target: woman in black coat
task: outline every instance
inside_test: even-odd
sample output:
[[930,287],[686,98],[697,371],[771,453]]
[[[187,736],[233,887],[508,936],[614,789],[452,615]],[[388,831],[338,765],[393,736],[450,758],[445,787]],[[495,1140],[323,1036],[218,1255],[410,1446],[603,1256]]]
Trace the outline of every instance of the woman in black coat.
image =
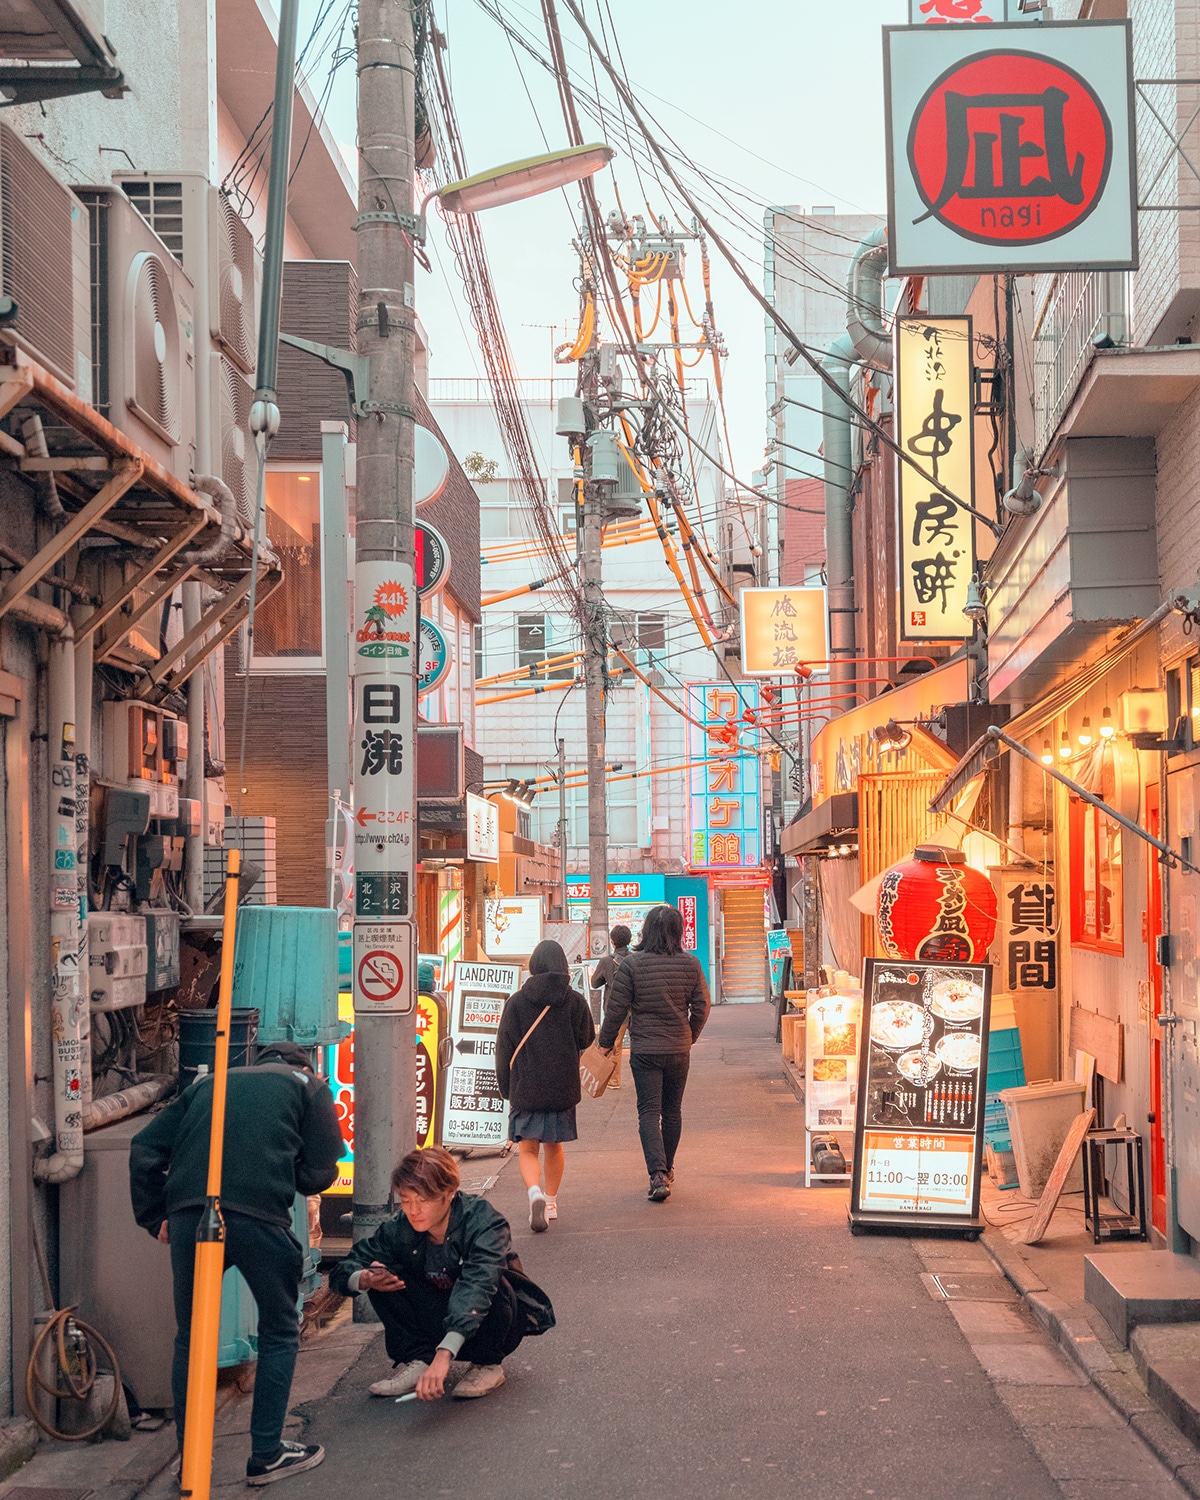
[[[530,1228],[541,1233],[557,1215],[556,1198],[565,1167],[562,1142],[576,1140],[576,1107],[581,1097],[579,1057],[595,1038],[595,1028],[585,999],[570,985],[569,967],[564,950],[556,941],[541,941],[530,957],[528,982],[507,1000],[497,1035],[495,1062],[500,1093],[511,1102],[509,1138],[519,1143],[519,1167],[530,1198]],[[544,1158],[545,1188],[541,1186],[540,1150]]]

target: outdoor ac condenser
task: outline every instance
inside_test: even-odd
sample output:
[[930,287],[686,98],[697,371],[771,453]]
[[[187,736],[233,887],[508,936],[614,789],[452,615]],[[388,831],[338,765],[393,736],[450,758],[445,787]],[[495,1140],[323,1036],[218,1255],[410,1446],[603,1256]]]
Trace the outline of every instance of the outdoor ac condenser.
[[60,1305],[78,1304],[81,1316],[103,1334],[117,1354],[123,1380],[141,1407],[154,1409],[171,1406],[170,1375],[174,1329],[170,1252],[135,1223],[129,1199],[129,1143],[148,1121],[144,1114],[84,1135],[85,1164],[82,1173],[60,1187]]

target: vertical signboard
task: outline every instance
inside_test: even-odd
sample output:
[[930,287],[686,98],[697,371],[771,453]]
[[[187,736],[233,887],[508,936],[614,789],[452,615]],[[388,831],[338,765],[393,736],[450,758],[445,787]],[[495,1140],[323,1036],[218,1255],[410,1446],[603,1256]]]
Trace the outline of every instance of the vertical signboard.
[[[1034,49],[1026,24],[938,25],[925,13],[917,26],[884,28],[890,275],[1136,269],[1137,262],[1136,168],[1131,30],[1129,21],[1049,22],[1038,27]],[[975,0],[934,0],[933,9],[957,11],[956,20]]]
[[445,1104],[445,1090],[441,1083],[439,1065],[440,1045],[447,1032],[448,1012],[447,1001],[440,995],[421,992],[417,999],[416,1036],[416,1141],[418,1149],[441,1143],[441,1125]]
[[979,1202],[992,971],[990,965],[941,965],[867,959],[865,966],[859,1089],[850,1207],[851,1226],[923,1223],[979,1230]]
[[861,992],[854,990],[814,996],[808,1003],[806,1012],[805,1089],[806,1126],[810,1132],[853,1128],[858,1094],[859,1057],[863,1002]]
[[[896,428],[898,443],[931,478],[967,504],[973,504],[974,467],[972,326],[970,317],[906,317],[895,320]],[[904,461],[897,459],[900,632],[903,640],[960,640],[970,638],[974,624],[962,613],[975,567],[974,518]]]
[[519,966],[458,961],[455,967],[450,1019],[453,1054],[448,1076],[442,1131],[443,1145],[487,1146],[502,1147],[506,1138],[509,1104],[500,1096],[495,1069],[496,1036],[506,999],[519,987]]
[[467,824],[466,847],[468,859],[479,862],[494,863],[498,861],[500,852],[499,833],[499,815],[497,805],[489,799],[467,792],[465,796]]
[[744,713],[758,709],[758,687],[756,683],[731,684],[688,684],[687,689],[689,723],[689,866],[694,870],[726,870],[760,867],[762,816],[760,770],[756,753],[758,729],[744,720]]

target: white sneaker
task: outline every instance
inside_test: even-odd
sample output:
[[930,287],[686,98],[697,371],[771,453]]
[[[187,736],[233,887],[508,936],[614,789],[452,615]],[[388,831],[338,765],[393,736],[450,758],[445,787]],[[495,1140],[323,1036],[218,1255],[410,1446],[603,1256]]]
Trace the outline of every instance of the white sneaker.
[[544,1194],[539,1194],[530,1198],[530,1226],[534,1233],[544,1232],[547,1226],[547,1212],[548,1204]]
[[558,1211],[555,1199],[549,1198],[546,1201],[545,1216],[548,1222],[558,1220]]
[[390,1376],[372,1384],[369,1388],[371,1396],[384,1397],[396,1397],[412,1392],[415,1388],[420,1378],[429,1368],[427,1364],[419,1360],[414,1360],[396,1368]]
[[474,1365],[454,1388],[453,1395],[456,1399],[472,1399],[484,1396],[505,1384],[505,1375],[501,1365],[484,1366]]

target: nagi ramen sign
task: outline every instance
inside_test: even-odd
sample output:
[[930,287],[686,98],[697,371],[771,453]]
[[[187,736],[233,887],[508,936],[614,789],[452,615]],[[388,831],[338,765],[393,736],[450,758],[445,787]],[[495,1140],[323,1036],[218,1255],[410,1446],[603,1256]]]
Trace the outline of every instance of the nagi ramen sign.
[[1023,25],[884,28],[889,188],[889,243],[892,274],[1131,268],[1137,264],[1135,151],[1129,25],[1125,21],[1047,24],[1034,31]]

